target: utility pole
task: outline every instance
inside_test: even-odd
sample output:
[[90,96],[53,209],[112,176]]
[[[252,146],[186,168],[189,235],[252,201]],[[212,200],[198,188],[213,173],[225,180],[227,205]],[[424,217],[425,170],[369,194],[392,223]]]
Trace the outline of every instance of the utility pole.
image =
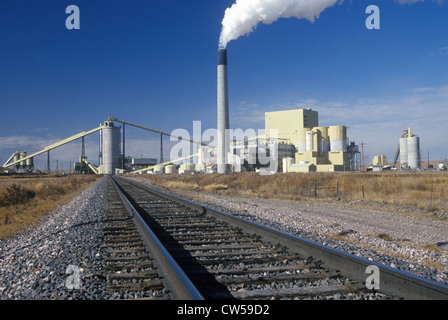
[[81,159],[83,160],[85,157],[85,144],[84,137],[82,137],[82,141],[81,152]]
[[419,168],[423,167],[422,166],[422,153],[420,149],[419,151]]
[[103,131],[101,128],[99,138],[99,146],[98,161],[98,165],[101,165],[102,163],[102,154],[103,138],[102,140],[103,135]]
[[50,150],[48,150],[47,153],[47,173],[50,174]]
[[361,154],[362,160],[361,158],[362,162],[362,168],[361,172],[364,172],[364,144],[365,143],[361,142]]
[[125,125],[123,122],[122,133],[123,133],[122,136],[122,169],[125,169]]
[[160,135],[160,163],[163,163],[163,142],[162,138],[163,140],[163,136],[161,133]]

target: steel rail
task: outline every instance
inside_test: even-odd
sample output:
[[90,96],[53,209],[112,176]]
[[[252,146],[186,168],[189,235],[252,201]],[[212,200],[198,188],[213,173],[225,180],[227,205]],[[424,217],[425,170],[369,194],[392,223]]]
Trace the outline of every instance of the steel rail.
[[159,267],[159,272],[163,282],[170,292],[170,297],[175,300],[204,300],[202,295],[186,275],[169,253],[151,229],[149,228],[144,219],[130,202],[116,182],[112,179],[113,184],[128,213],[133,217],[136,226],[147,248],[155,259],[154,263]]
[[369,266],[376,266],[379,271],[379,288],[377,291],[385,294],[404,299],[415,300],[448,300],[448,286],[434,281],[375,262],[305,239],[246,220],[193,202],[137,182],[125,178],[125,181],[141,188],[170,199],[208,215],[212,216],[219,220],[224,221],[241,228],[247,232],[257,234],[267,241],[274,243],[279,243],[288,247],[293,252],[306,257],[312,257],[316,260],[322,260],[323,264],[326,268],[339,270],[341,274],[364,284],[371,273],[366,271]]

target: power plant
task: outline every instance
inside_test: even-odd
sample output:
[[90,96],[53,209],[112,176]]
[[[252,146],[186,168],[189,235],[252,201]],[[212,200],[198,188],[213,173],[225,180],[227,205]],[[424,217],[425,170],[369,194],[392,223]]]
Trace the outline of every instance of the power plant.
[[[208,145],[204,143],[112,117],[105,121],[98,127],[89,131],[83,132],[53,144],[40,151],[30,154],[25,151],[15,152],[2,167],[12,167],[18,170],[29,171],[33,170],[35,157],[47,153],[47,167],[49,172],[50,151],[75,140],[82,139],[82,151],[78,162],[74,162],[74,173],[106,174],[141,173],[163,174],[211,172],[226,173],[234,172],[255,171],[274,173],[279,171],[288,172],[335,171],[350,171],[350,153],[347,147],[345,127],[318,127],[317,112],[309,109],[292,110],[266,113],[266,133],[256,135],[239,140],[230,137],[228,105],[225,51],[219,53],[218,78],[218,110],[218,120],[219,130],[217,130],[218,145]],[[125,155],[125,125],[131,126],[187,141],[197,145],[197,153],[163,162],[163,156],[158,162],[156,158],[135,158]],[[100,132],[99,161],[98,166],[89,162],[85,154],[84,138],[96,132]],[[116,124],[121,122],[122,128]],[[277,133],[274,137],[272,131]]]
[[[228,111],[227,82],[224,64],[219,64],[218,91],[222,96],[218,101],[218,123],[217,138],[221,135],[224,139],[218,140],[218,145],[208,145],[204,143],[112,117],[96,128],[89,131],[80,133],[46,147],[42,150],[31,154],[25,151],[14,152],[2,167],[11,167],[18,171],[32,171],[34,167],[34,157],[47,153],[47,168],[49,168],[50,150],[82,138],[82,152],[78,162],[74,163],[74,173],[106,174],[143,173],[159,174],[222,173],[254,171],[273,173],[278,172],[328,172],[361,171],[359,146],[347,138],[347,127],[343,125],[319,126],[318,112],[309,108],[267,112],[265,114],[265,129],[263,134],[238,139],[230,137],[228,125]],[[149,158],[125,156],[125,125],[131,126],[165,135],[197,145],[197,153],[164,162],[162,155],[159,162],[157,158]],[[400,160],[400,169],[416,170],[421,168],[420,140],[409,127],[400,138],[393,166]],[[96,132],[100,133],[99,162],[96,166],[87,160],[84,149],[84,137]],[[375,156],[371,166],[367,170],[380,171],[394,168],[386,163],[386,155]],[[121,122],[122,127],[116,125]]]
[[[13,167],[17,170],[33,170],[35,157],[43,153],[47,153],[47,169],[49,173],[50,151],[75,140],[82,139],[82,151],[78,161],[74,165],[74,173],[113,174],[136,173],[168,174],[183,173],[204,173],[217,172],[223,174],[234,172],[255,171],[271,173],[280,172],[329,172],[362,171],[359,145],[347,138],[347,125],[319,126],[318,112],[309,108],[265,112],[265,133],[245,136],[240,139],[230,135],[232,131],[229,122],[229,101],[227,49],[219,48],[217,54],[217,118],[216,145],[208,145],[204,143],[112,117],[96,128],[89,131],[80,133],[51,145],[30,155],[25,151],[17,151],[6,161],[3,167]],[[160,134],[160,161],[154,158],[134,158],[126,155],[125,126],[128,125]],[[410,128],[405,131],[400,139],[394,161],[394,166],[400,154],[400,168],[405,169],[420,169],[420,144],[419,137],[413,134]],[[197,153],[164,162],[162,139],[163,134],[179,140],[184,140],[197,145]],[[85,155],[84,146],[84,137],[96,132],[100,132],[99,161],[98,165],[91,164]],[[375,167],[384,167],[386,156],[379,156],[374,159]],[[116,123],[121,123],[122,127],[117,126]]]
[[348,148],[347,130],[346,126],[339,126],[321,127],[318,123],[318,112],[311,109],[296,109],[283,111],[267,112],[265,115],[265,121],[266,131],[277,130],[279,139],[285,140],[294,145],[296,149],[291,159],[285,160],[287,167],[282,170],[286,172],[321,172],[350,171],[350,160],[357,149],[353,148],[353,153]]

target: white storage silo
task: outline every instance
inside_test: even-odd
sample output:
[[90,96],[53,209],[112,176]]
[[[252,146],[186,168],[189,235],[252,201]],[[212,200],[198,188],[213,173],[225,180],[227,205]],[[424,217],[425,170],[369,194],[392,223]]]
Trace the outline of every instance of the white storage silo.
[[403,137],[401,137],[400,140],[399,145],[400,143],[400,167],[407,167],[408,165],[408,144],[407,140],[408,140],[407,136]]
[[20,152],[15,152],[14,155],[14,160],[13,161],[15,162],[19,161],[21,156],[20,157]]
[[165,173],[168,174],[173,174],[177,173],[177,169],[175,165],[167,165],[165,168]]
[[116,169],[119,167],[120,154],[121,146],[120,139],[121,135],[120,132],[120,128],[114,126],[113,122],[108,121],[104,123],[103,134],[103,174],[114,174]]
[[306,151],[313,151],[314,149],[314,132],[312,131],[307,131],[306,134]]
[[415,169],[419,169],[421,164],[420,163],[420,144],[419,137],[412,134],[411,128],[410,128],[404,132],[400,139],[400,167],[405,168]]
[[419,169],[420,167],[420,154],[419,137],[417,136],[407,137],[407,148],[408,166],[412,169]]
[[32,170],[34,167],[34,163],[33,158],[28,158],[26,161],[26,165],[28,169]]
[[15,166],[15,167],[17,171],[20,167],[20,162],[17,161],[20,161],[20,151],[16,151],[14,154],[14,162],[16,163]]
[[153,173],[156,174],[161,174],[165,173],[165,167],[162,165],[156,165],[153,170]]
[[[27,157],[27,152],[23,151],[24,152],[20,152],[20,159],[22,159],[26,157]],[[27,167],[26,166],[26,160],[22,160],[20,163],[20,166],[23,168]]]
[[14,153],[14,162],[16,162],[15,167],[17,169],[19,169],[20,165],[21,164],[17,162],[20,160],[21,156],[21,152],[18,151]]

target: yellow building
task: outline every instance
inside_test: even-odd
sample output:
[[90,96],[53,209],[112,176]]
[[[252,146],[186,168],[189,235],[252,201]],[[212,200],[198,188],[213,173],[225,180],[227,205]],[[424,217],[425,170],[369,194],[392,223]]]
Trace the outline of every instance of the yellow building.
[[318,126],[318,113],[310,109],[293,109],[295,110],[290,110],[270,112],[265,112],[265,125],[266,133],[269,134],[270,130],[278,130],[278,138],[286,139],[297,147],[297,144],[303,134],[303,128],[312,128]]
[[[267,134],[272,130],[277,130],[279,139],[286,139],[296,147],[294,163],[301,166],[295,166],[291,163],[289,171],[304,170],[327,172],[336,171],[350,171],[350,163],[347,151],[347,134],[346,126],[341,126],[319,127],[318,122],[318,112],[310,109],[297,109],[295,110],[290,110],[271,112],[265,113],[265,125]],[[314,166],[306,166],[306,164],[311,164]]]
[[374,166],[385,166],[387,163],[386,156],[384,155],[375,155],[372,164]]

